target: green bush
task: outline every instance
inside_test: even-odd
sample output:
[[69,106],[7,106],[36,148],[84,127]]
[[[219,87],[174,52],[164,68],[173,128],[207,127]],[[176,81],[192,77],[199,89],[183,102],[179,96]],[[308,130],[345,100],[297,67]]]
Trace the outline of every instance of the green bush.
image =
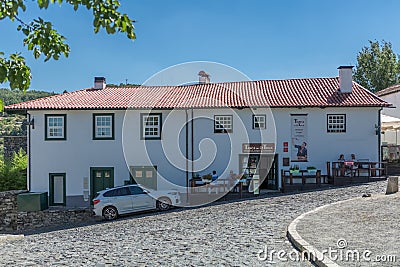
[[0,191],[17,190],[22,190],[27,188],[27,182],[26,184],[27,176],[27,168],[28,158],[26,154],[21,148],[18,153],[14,153],[13,157],[11,159],[7,159],[3,161],[0,161]]

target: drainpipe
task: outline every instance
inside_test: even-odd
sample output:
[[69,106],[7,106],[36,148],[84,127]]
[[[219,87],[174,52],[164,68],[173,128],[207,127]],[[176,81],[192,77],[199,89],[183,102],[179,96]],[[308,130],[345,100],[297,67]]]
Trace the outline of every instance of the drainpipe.
[[27,149],[28,157],[28,170],[27,189],[30,193],[31,189],[31,116],[28,112],[27,114],[28,124],[27,123],[28,133],[28,145]]
[[185,109],[186,121],[185,127],[186,139],[185,137],[186,145],[186,166],[186,203],[190,202],[189,201],[189,168],[188,170],[189,165],[188,158],[189,153],[188,149],[189,145],[188,135],[189,137],[188,129],[189,131],[188,124],[188,111],[189,110]]
[[378,138],[378,160],[380,163],[382,158],[381,151],[381,112],[383,108],[380,108],[378,112],[378,125],[379,129]]
[[192,107],[191,112],[191,170],[192,176],[193,178],[194,168],[194,112]]

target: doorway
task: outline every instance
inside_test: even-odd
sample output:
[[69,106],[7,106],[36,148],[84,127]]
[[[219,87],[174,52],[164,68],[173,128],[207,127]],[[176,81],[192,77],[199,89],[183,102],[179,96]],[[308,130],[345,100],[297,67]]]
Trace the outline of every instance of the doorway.
[[141,185],[146,188],[150,189],[157,190],[157,166],[131,166],[130,168],[131,178],[132,176],[134,182],[132,183],[136,183]]
[[258,174],[262,182],[259,189],[267,189],[278,190],[278,154],[240,154],[239,157],[239,173],[247,174],[250,179],[254,174]]
[[64,173],[53,173],[49,174],[49,205],[52,206],[65,206],[66,204],[66,174]]
[[112,167],[91,167],[90,169],[91,181],[90,179],[91,185],[91,199],[93,199],[96,195],[96,193],[107,188],[111,188],[114,187],[114,168]]

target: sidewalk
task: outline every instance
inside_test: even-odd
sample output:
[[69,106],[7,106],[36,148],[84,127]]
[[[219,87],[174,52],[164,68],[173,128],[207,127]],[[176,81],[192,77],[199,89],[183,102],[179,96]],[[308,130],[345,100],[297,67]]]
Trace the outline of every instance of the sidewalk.
[[16,240],[24,238],[24,235],[18,235],[4,234],[0,234],[0,244],[7,241]]
[[[325,249],[324,259],[326,259],[325,263],[330,262],[335,264],[329,265],[322,264],[319,266],[400,266],[400,193],[390,195],[378,194],[363,198],[361,197],[324,206],[299,217],[289,226],[288,236],[292,230],[303,245],[310,245],[307,249],[316,249],[322,253]],[[332,253],[329,257],[329,249]]]

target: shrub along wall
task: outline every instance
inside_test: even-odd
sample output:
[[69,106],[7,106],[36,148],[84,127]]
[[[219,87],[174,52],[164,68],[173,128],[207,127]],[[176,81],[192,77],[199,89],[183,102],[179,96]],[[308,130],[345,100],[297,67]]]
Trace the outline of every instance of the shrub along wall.
[[0,192],[0,233],[18,232],[47,227],[51,227],[64,226],[70,224],[74,224],[94,221],[91,209],[67,209],[24,212],[18,211],[17,202],[17,195],[28,191],[18,190],[20,191],[14,191]]

